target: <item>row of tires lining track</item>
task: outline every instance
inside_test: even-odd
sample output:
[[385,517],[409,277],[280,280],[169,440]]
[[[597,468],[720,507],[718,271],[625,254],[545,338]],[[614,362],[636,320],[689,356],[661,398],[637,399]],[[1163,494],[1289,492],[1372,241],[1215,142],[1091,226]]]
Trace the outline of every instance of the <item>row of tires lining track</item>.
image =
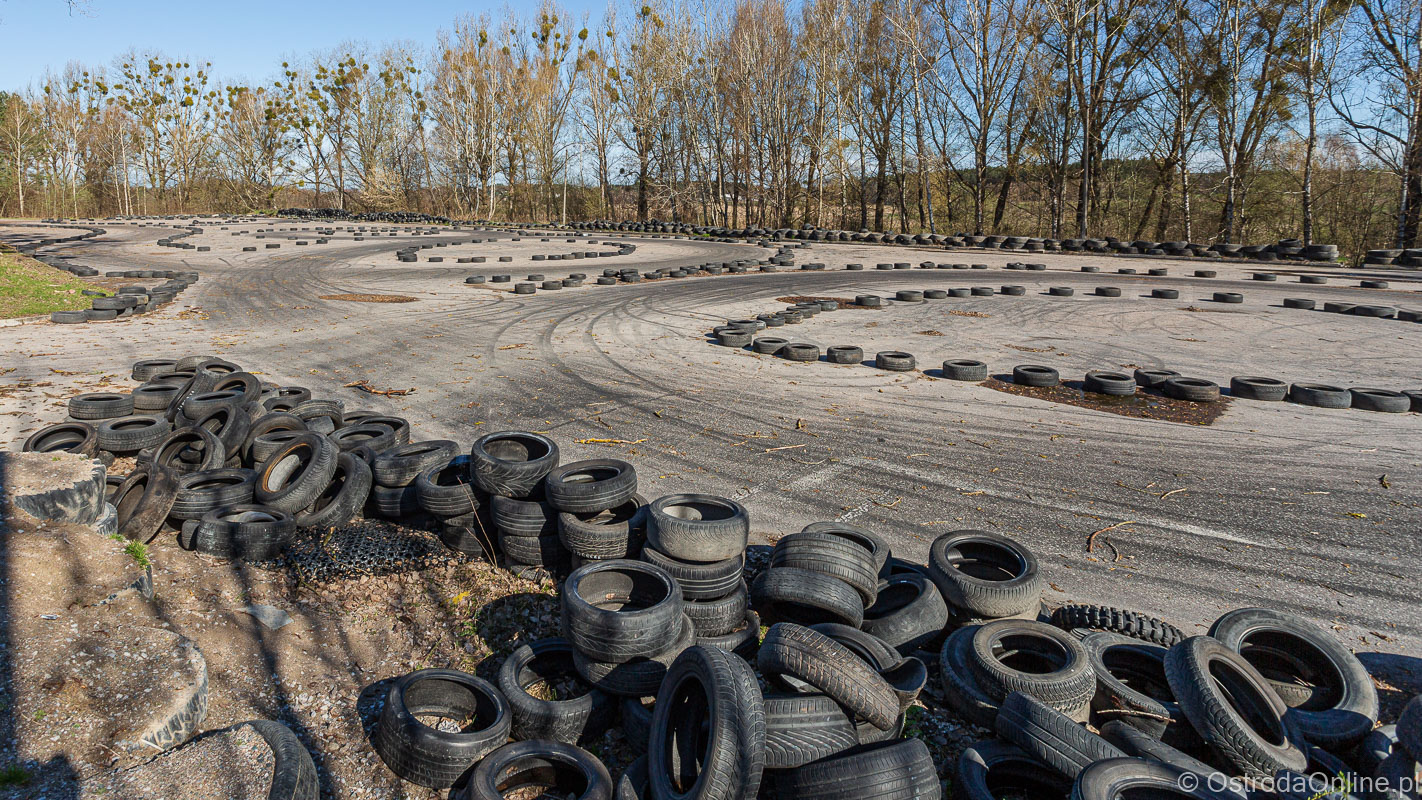
[[[1301,382],[1290,384],[1272,377],[1237,376],[1230,378],[1230,396],[1258,401],[1288,400],[1296,404],[1332,409],[1353,408],[1381,412],[1422,411],[1422,388],[1400,391],[1365,387],[1343,388],[1323,383]],[[819,362],[822,356],[820,346],[773,336],[757,336],[758,331],[797,324],[819,313],[840,309],[837,299],[796,303],[779,311],[757,315],[755,319],[729,320],[711,330],[720,345],[799,362]],[[1139,387],[1158,391],[1171,398],[1192,402],[1215,402],[1221,397],[1218,383],[1168,370],[1135,370],[1133,376],[1114,371],[1087,371],[1083,385],[1086,392],[1117,396],[1133,396]],[[992,287],[943,290],[900,290],[894,299],[903,304],[958,297],[1022,296],[1026,287],[1005,285],[995,292]],[[1061,380],[1057,369],[1039,365],[1018,365],[1011,370],[1014,384],[1044,388],[1056,386]],[[939,376],[955,380],[978,382],[988,379],[988,365],[980,360],[944,360]],[[874,366],[882,371],[907,372],[918,369],[915,355],[901,351],[881,351],[874,356]],[[853,345],[838,345],[825,348],[823,358],[829,364],[860,364],[865,360],[863,348]],[[884,299],[876,295],[858,295],[853,305],[863,308],[883,308]],[[1326,310],[1345,313],[1351,305],[1328,303]],[[1063,293],[1053,291],[1051,296],[1069,296],[1070,289]],[[1103,296],[1120,296],[1119,290]]]

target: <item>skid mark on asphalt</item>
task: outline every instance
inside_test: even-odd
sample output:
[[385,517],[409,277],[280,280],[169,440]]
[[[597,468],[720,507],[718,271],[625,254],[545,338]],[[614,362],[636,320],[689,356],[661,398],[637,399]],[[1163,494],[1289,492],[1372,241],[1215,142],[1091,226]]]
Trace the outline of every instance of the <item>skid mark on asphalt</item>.
[[[1135,511],[1118,515],[1131,520],[1140,525],[1257,547],[1275,549],[1272,545],[1245,538],[1229,532],[1197,525],[1164,519]],[[850,465],[867,469],[875,469],[930,483],[948,481],[950,469],[939,472],[930,472],[910,467],[855,457],[845,459]],[[958,480],[953,482],[955,488],[1015,502],[1023,502],[1021,497],[971,482]],[[1089,508],[1072,504],[1052,503],[1050,507],[1077,515],[1092,517],[1102,517],[1102,508]],[[860,508],[853,509],[840,516],[839,521],[846,521],[867,511],[866,504]]]

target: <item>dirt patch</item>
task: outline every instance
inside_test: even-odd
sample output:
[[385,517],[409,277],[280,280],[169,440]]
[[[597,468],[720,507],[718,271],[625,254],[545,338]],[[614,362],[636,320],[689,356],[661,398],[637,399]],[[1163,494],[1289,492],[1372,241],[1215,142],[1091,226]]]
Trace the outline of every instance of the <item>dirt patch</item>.
[[936,330],[925,330],[916,332],[917,335],[928,336],[944,336],[943,332]]
[[953,309],[948,311],[948,314],[956,316],[978,318],[991,318],[990,314],[983,312],[968,311]]
[[855,310],[883,310],[881,309],[871,309],[856,305],[853,298],[825,296],[785,296],[776,298],[776,301],[792,305],[798,303],[826,301],[835,302],[840,310],[850,309]]
[[1045,353],[1055,351],[1055,346],[1050,346],[1043,348],[1038,348],[1022,345],[1007,344],[1006,347],[1023,352],[1040,353]]
[[1124,416],[1206,426],[1210,425],[1224,414],[1231,400],[1224,397],[1212,403],[1197,403],[1169,398],[1139,389],[1134,396],[1119,397],[1083,391],[1078,382],[1067,382],[1054,387],[1032,387],[1020,385],[991,376],[983,385],[998,391],[1086,408]]
[[400,303],[417,302],[416,298],[398,295],[358,294],[321,295],[319,299],[371,303]]

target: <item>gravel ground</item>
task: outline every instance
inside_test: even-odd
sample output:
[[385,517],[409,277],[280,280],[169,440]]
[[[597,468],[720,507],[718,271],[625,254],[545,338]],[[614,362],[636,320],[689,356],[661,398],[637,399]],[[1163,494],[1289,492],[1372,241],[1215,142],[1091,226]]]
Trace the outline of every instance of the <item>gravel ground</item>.
[[[513,296],[501,284],[463,285],[466,275],[544,273],[549,279],[634,265],[640,270],[769,255],[753,245],[641,238],[635,255],[587,261],[530,262],[526,254],[562,252],[565,244],[509,241],[439,248],[444,263],[397,263],[393,251],[408,244],[486,236],[464,232],[354,240],[340,233],[325,244],[241,253],[263,221],[186,239],[211,253],[154,247],[172,228],[107,223],[109,234],[59,251],[102,269],[194,269],[204,277],[167,310],[125,323],[59,327],[45,323],[0,329],[0,351],[15,355],[0,382],[0,441],[14,442],[63,415],[63,397],[127,382],[128,364],[140,358],[210,351],[272,379],[412,420],[415,437],[470,441],[485,431],[516,428],[547,432],[562,445],[564,460],[615,455],[636,464],[644,496],[691,490],[737,497],[751,510],[754,540],[767,543],[816,519],[852,520],[883,532],[899,555],[921,562],[933,537],[956,528],[986,528],[1017,537],[1038,553],[1050,585],[1047,602],[1101,602],[1156,613],[1195,633],[1228,608],[1262,604],[1301,613],[1336,631],[1388,685],[1383,702],[1422,690],[1422,590],[1410,574],[1419,552],[1422,417],[1235,401],[1209,426],[1136,418],[935,378],[934,368],[946,358],[980,358],[998,375],[1021,363],[1046,363],[1077,379],[1086,369],[1161,366],[1217,381],[1248,373],[1353,386],[1417,388],[1419,328],[1398,322],[1281,309],[1286,295],[1422,308],[1418,273],[1389,272],[1390,290],[1358,290],[1359,271],[1301,270],[1334,276],[1327,286],[1300,286],[1283,266],[1277,284],[1248,280],[1258,266],[1057,255],[960,254],[849,244],[814,244],[798,260],[826,262],[828,271],[714,276]],[[178,618],[208,653],[203,631],[245,642],[215,660],[213,726],[259,716],[290,719],[318,758],[332,797],[389,797],[397,786],[359,733],[360,689],[418,665],[486,670],[519,639],[555,628],[550,584],[529,583],[475,562],[454,563],[421,573],[313,586],[231,571],[161,547],[156,559],[190,609]],[[795,340],[915,353],[921,371],[889,374],[866,366],[798,364],[714,345],[711,326],[782,307],[787,296],[892,295],[897,289],[1026,285],[1026,294],[830,312],[774,334]],[[919,726],[942,760],[969,735],[929,697]],[[295,615],[294,625],[266,634],[235,610],[251,602],[277,604]],[[875,271],[878,260],[988,262],[990,270]],[[399,294],[417,302],[381,305],[319,299],[343,293]],[[1165,278],[1108,274],[1118,266],[1170,268]],[[1246,302],[1223,309],[1206,299],[1215,291],[1242,291]],[[363,380],[376,389],[413,389],[403,396],[372,395],[344,385]],[[1001,270],[1016,259],[1046,263],[1045,273]],[[1144,297],[1157,285],[1182,289],[1177,302]],[[1118,299],[1083,296],[1097,285],[1123,287]],[[1201,265],[1220,272],[1215,280],[1184,277]],[[1077,288],[1071,299],[1043,295],[1057,284]],[[616,773],[616,733],[601,751]],[[455,264],[457,255],[485,255],[492,264]],[[1078,273],[1082,264],[1100,264],[1103,274]]]

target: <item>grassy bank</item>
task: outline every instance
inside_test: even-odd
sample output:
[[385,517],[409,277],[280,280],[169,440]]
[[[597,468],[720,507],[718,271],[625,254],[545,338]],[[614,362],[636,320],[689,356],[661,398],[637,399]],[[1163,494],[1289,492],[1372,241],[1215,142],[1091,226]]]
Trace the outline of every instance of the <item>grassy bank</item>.
[[79,293],[84,289],[97,289],[98,287],[27,257],[11,252],[0,251],[0,320],[47,313],[59,310],[75,310],[89,307],[91,299]]

